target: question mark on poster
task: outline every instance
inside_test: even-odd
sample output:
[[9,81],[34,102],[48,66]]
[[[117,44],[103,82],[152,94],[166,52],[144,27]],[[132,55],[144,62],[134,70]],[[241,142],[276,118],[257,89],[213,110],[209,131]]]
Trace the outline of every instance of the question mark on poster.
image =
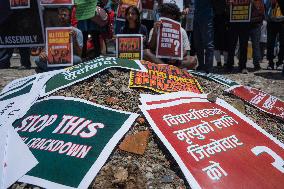
[[282,173],[284,173],[284,160],[272,150],[269,148],[265,146],[257,146],[251,149],[251,151],[257,156],[263,153],[266,153],[271,156],[274,160],[274,161],[275,162],[271,163],[272,165],[273,166]]
[[178,50],[180,46],[180,42],[177,40],[174,41],[175,49],[175,55],[178,55]]

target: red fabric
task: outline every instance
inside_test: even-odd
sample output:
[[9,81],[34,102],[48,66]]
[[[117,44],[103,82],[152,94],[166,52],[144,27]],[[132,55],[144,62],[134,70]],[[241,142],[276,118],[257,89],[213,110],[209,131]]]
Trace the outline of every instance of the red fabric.
[[78,21],[76,18],[76,6],[74,6],[72,7],[71,18],[71,24],[73,27],[77,27]]
[[111,39],[113,37],[114,31],[114,24],[115,12],[112,10],[111,10],[107,12],[108,16],[108,30],[107,32],[102,34],[102,37],[106,39]]

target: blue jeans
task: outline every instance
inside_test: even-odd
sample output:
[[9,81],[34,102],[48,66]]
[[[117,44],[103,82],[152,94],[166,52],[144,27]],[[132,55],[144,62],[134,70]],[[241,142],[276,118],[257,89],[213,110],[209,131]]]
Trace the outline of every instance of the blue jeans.
[[[193,29],[193,31],[194,43],[197,56],[198,59],[199,69],[208,72],[212,72],[213,66],[214,46],[214,40],[213,20],[213,16],[212,18],[208,18],[201,21],[197,19],[194,20]],[[205,62],[204,59],[204,53],[205,55]]]
[[[34,61],[35,61],[35,63],[39,69],[40,68],[43,71],[51,71],[61,69],[65,67],[47,67],[47,63],[46,62],[39,59],[39,57],[36,57]],[[73,55],[73,65],[74,65],[78,64],[82,62],[82,60],[79,56]]]
[[253,53],[253,63],[255,66],[259,66],[259,64],[262,58],[261,57],[260,43],[261,29],[262,23],[251,23],[249,34],[250,38],[251,38]]

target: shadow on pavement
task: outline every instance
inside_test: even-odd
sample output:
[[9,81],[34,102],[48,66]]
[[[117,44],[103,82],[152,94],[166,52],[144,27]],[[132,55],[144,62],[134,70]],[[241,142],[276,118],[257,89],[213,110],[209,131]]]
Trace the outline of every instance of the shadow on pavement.
[[280,80],[284,80],[284,77],[281,72],[271,72],[267,71],[269,72],[264,72],[254,73],[254,75],[262,77],[267,79]]

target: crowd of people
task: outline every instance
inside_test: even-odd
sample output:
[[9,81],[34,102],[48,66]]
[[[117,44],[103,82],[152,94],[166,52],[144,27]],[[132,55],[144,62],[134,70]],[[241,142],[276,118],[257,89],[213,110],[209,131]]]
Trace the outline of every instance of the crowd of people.
[[[67,6],[63,7],[43,7],[44,27],[72,26],[72,31],[70,34],[73,39],[73,63],[77,64],[87,59],[92,59],[101,55],[102,49],[105,45],[106,39],[115,38],[116,34],[143,34],[144,55],[143,59],[159,64],[171,64],[183,68],[190,69],[194,69],[208,73],[213,72],[213,62],[215,57],[218,69],[223,69],[227,72],[232,72],[238,58],[238,72],[245,74],[248,73],[247,64],[248,43],[250,41],[252,45],[254,70],[261,69],[260,65],[265,55],[268,61],[268,65],[267,69],[276,69],[283,64],[284,56],[284,0],[251,0],[251,15],[249,21],[243,22],[230,22],[230,4],[239,3],[239,0],[182,0],[184,7],[182,11],[175,3],[163,3],[163,0],[151,0],[154,3],[153,10],[143,9],[143,1],[137,6],[129,6],[125,11],[125,21],[116,20],[116,14],[120,1],[118,0],[99,0],[95,11],[97,12],[96,18],[81,20],[76,20],[76,5],[71,7]],[[182,26],[181,31],[183,49],[183,58],[181,61],[168,58],[157,58],[155,54],[157,43],[157,31],[161,26],[160,17],[165,17],[180,22]],[[21,65],[20,69],[31,69],[31,64],[30,59],[31,49],[26,48],[18,48],[21,58]],[[12,48],[2,49],[0,51],[0,68],[6,68],[10,67],[10,59],[13,52]],[[47,58],[44,47],[35,59],[38,71],[47,71],[51,69],[46,66]],[[102,19],[107,16],[109,19]],[[282,73],[284,76],[284,67]],[[91,54],[89,49],[92,49]]]

